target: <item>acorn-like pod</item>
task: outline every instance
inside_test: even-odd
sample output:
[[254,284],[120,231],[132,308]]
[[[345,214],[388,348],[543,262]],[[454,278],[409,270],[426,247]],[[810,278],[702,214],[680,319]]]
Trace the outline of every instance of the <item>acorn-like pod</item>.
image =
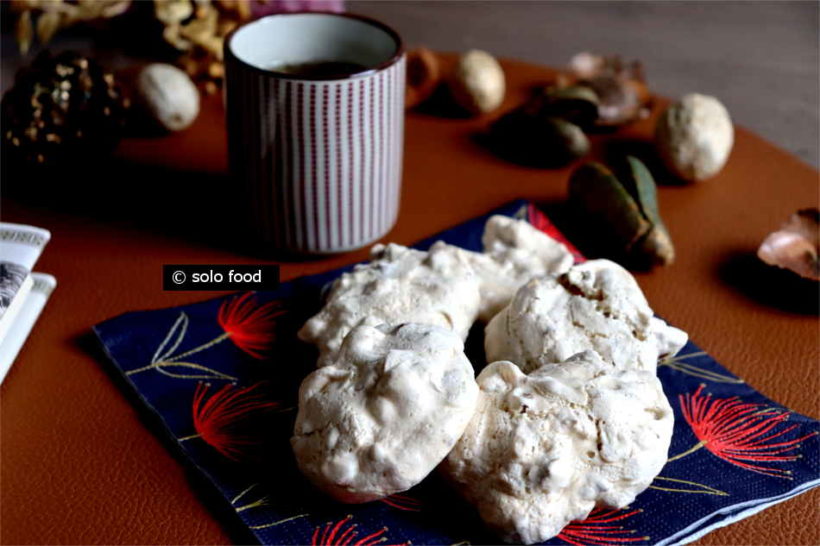
[[490,144],[494,151],[504,159],[527,166],[553,168],[562,167],[587,154],[590,147],[589,141],[581,128],[570,122],[560,118],[533,116],[521,109],[517,109],[499,118],[490,128]]
[[559,87],[551,86],[536,90],[532,98],[523,106],[524,110],[534,116],[560,118],[575,124],[584,129],[588,129],[594,125],[598,117],[599,100],[596,94],[592,89],[582,86],[575,86]]
[[611,257],[618,258],[638,267],[650,267],[654,265],[667,265],[674,261],[675,255],[673,243],[659,215],[655,182],[651,174],[642,162],[629,156],[620,179],[610,169],[599,163],[589,162],[577,168],[569,179],[569,200],[581,219],[589,223]]

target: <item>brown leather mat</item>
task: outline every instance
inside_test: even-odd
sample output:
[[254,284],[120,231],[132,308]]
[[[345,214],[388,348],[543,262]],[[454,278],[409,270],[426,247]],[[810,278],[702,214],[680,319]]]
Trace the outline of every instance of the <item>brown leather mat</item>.
[[[255,260],[225,248],[221,235],[229,231],[225,215],[212,213],[206,204],[232,192],[225,178],[224,127],[220,97],[210,97],[193,129],[161,139],[131,139],[121,144],[118,163],[90,203],[81,197],[42,207],[29,200],[3,199],[2,220],[35,224],[52,230],[53,238],[36,269],[56,275],[60,284],[0,391],[0,540],[4,543],[227,543],[231,538],[197,496],[182,467],[144,425],[106,372],[87,337],[92,324],[129,310],[170,306],[207,298],[206,293],[166,293],[161,290],[162,263],[241,263]],[[756,264],[752,254],[766,233],[798,208],[818,203],[818,172],[740,127],[730,162],[718,178],[698,186],[660,187],[661,209],[678,250],[674,266],[637,276],[656,312],[687,331],[697,343],[763,393],[797,411],[820,418],[818,378],[820,347],[817,315],[805,314],[806,296]],[[399,222],[386,239],[407,244],[519,197],[555,204],[565,198],[568,170],[546,171],[513,166],[486,152],[472,136],[487,120],[464,121],[412,113],[407,121],[403,200]],[[701,544],[819,544],[818,507],[820,493],[816,490],[703,537]],[[508,107],[521,99],[530,84],[552,77],[549,70],[517,62],[505,62],[510,88]],[[365,258],[365,251],[330,258],[283,264],[284,279],[331,268]],[[620,132],[619,139],[647,140],[654,124],[651,118]],[[82,197],[82,177],[58,183],[74,185]],[[609,137],[596,138],[596,150],[601,151]]]

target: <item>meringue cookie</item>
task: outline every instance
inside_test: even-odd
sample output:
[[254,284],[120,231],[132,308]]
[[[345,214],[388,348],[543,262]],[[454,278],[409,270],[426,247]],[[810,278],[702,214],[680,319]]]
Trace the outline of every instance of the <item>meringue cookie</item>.
[[477,507],[483,520],[506,541],[530,544],[546,540],[556,535],[571,521],[584,519],[597,504],[618,508],[625,507],[649,485],[665,464],[673,427],[673,413],[657,378],[650,372],[632,369],[620,370],[603,363],[596,353],[587,350],[560,364],[546,364],[526,375],[511,362],[496,362],[487,366],[478,377],[480,393],[476,412],[466,430],[441,467],[446,476],[457,486],[465,498]]
[[418,324],[374,327],[364,324],[351,330],[334,362],[313,372],[303,381],[299,394],[299,409],[291,442],[300,470],[318,487],[342,502],[355,503],[367,502],[409,489],[426,477],[452,449],[472,417],[478,394],[472,366],[464,353],[461,338],[452,331],[435,326]]
[[482,239],[484,254],[475,254],[474,267],[481,281],[481,307],[479,313],[481,319],[487,321],[507,305],[519,288],[530,279],[547,275],[556,276],[566,272],[573,263],[573,256],[565,246],[525,221],[495,214],[487,221]]
[[655,372],[659,357],[674,355],[686,344],[687,334],[654,317],[653,313],[633,276],[616,263],[606,260],[593,260],[571,267],[568,272],[556,278],[545,277],[534,279],[521,288],[508,306],[491,320],[485,331],[485,349],[488,361],[507,360],[514,362],[526,372],[550,362],[562,361],[583,350],[594,349],[604,361],[620,369],[636,368]]
[[444,243],[436,243],[428,253],[393,244],[374,246],[371,253],[372,261],[355,267],[353,271],[342,275],[333,285],[324,308],[304,324],[298,334],[301,340],[316,344],[320,352],[318,366],[324,366],[335,360],[345,336],[366,316],[391,325],[410,322],[440,326],[454,331],[463,341],[477,316],[480,303],[479,281],[472,269],[454,256]]
[[533,277],[563,274],[573,263],[572,255],[563,244],[553,239],[525,221],[495,214],[487,221],[482,239],[485,253],[476,253],[439,241],[425,252],[394,244],[374,246],[371,253],[372,261],[358,266],[335,282],[323,309],[305,323],[298,335],[304,341],[316,344],[320,352],[318,367],[334,359],[346,334],[366,316],[374,317],[387,324],[410,322],[439,325],[451,329],[465,339],[477,315],[486,322],[507,305],[519,287]]
[[554,239],[525,221],[494,214],[486,223],[482,238],[484,252],[478,253],[440,242],[433,246],[440,252],[451,255],[452,259],[461,263],[463,268],[471,268],[479,280],[481,300],[479,318],[484,321],[488,321],[508,304],[519,288],[532,278],[544,276],[556,276],[566,272],[572,266],[574,258],[565,245]]

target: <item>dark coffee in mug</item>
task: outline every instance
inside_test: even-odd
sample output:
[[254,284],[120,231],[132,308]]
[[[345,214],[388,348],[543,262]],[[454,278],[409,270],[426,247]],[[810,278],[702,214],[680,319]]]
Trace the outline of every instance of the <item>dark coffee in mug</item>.
[[344,61],[324,60],[307,62],[276,65],[269,69],[275,72],[289,74],[313,79],[336,78],[365,71],[367,67],[359,63]]

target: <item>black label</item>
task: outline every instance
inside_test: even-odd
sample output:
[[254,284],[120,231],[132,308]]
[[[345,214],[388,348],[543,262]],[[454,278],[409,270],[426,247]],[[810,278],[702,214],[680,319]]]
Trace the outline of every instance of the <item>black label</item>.
[[170,291],[224,291],[247,290],[261,291],[272,290],[279,286],[279,265],[185,265],[177,264],[175,265],[163,265],[163,290]]

